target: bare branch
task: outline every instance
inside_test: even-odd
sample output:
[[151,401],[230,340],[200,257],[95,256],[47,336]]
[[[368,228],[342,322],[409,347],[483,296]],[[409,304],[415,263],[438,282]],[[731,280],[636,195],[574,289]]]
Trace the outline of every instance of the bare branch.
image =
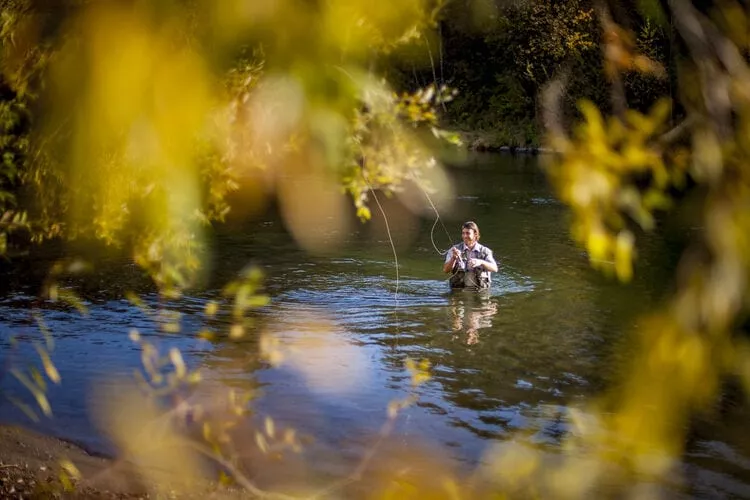
[[565,69],[547,83],[541,92],[542,117],[545,130],[553,137],[563,137],[565,134],[563,124],[563,120],[562,99],[565,93],[569,78],[569,70]]
[[674,15],[676,26],[686,43],[696,63],[706,110],[717,134],[723,139],[731,133],[731,108],[730,89],[731,81],[720,68],[705,28],[705,23],[701,21],[700,15],[690,2],[683,0],[669,0],[669,4]]

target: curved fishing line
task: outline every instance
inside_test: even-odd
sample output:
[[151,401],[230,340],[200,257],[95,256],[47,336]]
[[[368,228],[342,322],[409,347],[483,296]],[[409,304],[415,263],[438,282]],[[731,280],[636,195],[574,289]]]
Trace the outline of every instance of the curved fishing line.
[[[438,27],[439,51],[440,69],[440,80],[441,86],[444,85],[445,80],[444,69],[443,45],[442,25],[439,22]],[[443,106],[445,110],[445,107],[443,102]]]
[[419,188],[425,196],[431,207],[435,213],[436,217],[435,221],[431,228],[430,235],[431,243],[433,247],[438,254],[442,256],[446,255],[450,250],[450,246],[446,251],[441,251],[437,246],[434,239],[434,230],[439,221],[446,235],[450,242],[451,246],[453,241],[444,223],[443,222],[438,210],[431,198],[425,189],[417,182],[415,183]]
[[[376,203],[384,220],[389,241],[393,253],[395,266],[396,280],[394,298],[396,309],[399,305],[398,300],[398,295],[400,280],[398,258],[397,253],[391,232],[387,216],[377,196],[363,169],[361,172],[362,178]],[[356,81],[352,75],[343,68],[339,66],[335,66],[353,81]],[[415,68],[412,62],[412,70],[413,68],[415,78],[417,77]],[[364,154],[362,156],[364,162],[368,161]]]
[[[435,213],[436,217],[435,221],[432,226],[430,233],[430,238],[434,249],[439,255],[444,256],[449,252],[453,246],[452,239],[444,223],[443,223],[438,210],[436,206],[427,192],[420,183],[415,180],[413,181],[422,192]],[[447,250],[441,251],[437,246],[434,239],[434,230],[439,221],[446,235],[451,243]],[[458,271],[458,269],[449,276],[446,281],[448,281],[456,275]]]
[[395,266],[396,280],[394,297],[396,308],[398,308],[398,296],[400,280],[398,258],[397,253],[391,232],[387,216],[374,190],[368,180],[364,172],[362,172],[362,177],[378,207],[384,220],[387,234],[394,258]]

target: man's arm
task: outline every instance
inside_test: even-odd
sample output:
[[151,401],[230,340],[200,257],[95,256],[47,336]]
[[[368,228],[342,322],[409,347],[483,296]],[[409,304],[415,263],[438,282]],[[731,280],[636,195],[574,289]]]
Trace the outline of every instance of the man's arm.
[[450,249],[450,257],[445,262],[443,268],[444,273],[451,273],[453,270],[458,260],[460,253],[458,249],[455,246]]
[[485,259],[471,259],[469,263],[470,267],[474,268],[477,267],[481,267],[486,270],[492,272],[498,272],[498,267],[494,259],[493,255],[491,251],[489,251]]
[[487,259],[483,261],[483,267],[487,270],[494,273],[498,272],[498,267],[491,252],[490,252]]

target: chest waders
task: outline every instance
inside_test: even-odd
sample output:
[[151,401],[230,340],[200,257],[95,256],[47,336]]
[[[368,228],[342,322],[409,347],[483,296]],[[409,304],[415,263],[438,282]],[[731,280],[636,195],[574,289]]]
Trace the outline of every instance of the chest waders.
[[[466,267],[468,263],[470,251],[465,248],[461,255],[461,260],[455,263],[452,273],[453,273],[449,280],[451,288],[482,289],[489,288],[490,284],[489,272],[484,270],[481,266],[474,269],[468,270],[462,269],[461,266]],[[478,256],[482,260],[486,260],[489,254],[484,246]]]

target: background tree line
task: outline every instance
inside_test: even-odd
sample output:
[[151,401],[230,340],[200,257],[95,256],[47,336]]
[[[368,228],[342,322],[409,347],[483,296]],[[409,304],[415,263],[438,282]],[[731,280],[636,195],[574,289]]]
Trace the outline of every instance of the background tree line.
[[317,6],[290,0],[268,9],[247,6],[240,0],[217,5],[197,0],[107,2],[14,0],[4,5],[0,17],[3,48],[0,81],[0,255],[5,253],[8,241],[90,238],[111,246],[125,246],[159,284],[185,282],[197,269],[203,231],[212,223],[225,221],[231,194],[252,185],[256,196],[276,195],[298,240],[314,246],[309,236],[302,194],[290,191],[285,175],[307,175],[349,193],[360,219],[368,219],[371,190],[397,191],[407,179],[425,183],[436,163],[428,145],[436,139],[455,139],[438,128],[434,104],[452,99],[452,91],[434,86],[397,95],[379,74],[364,69],[377,55],[392,53],[432,28],[443,3],[416,0],[373,7],[364,2],[331,2]]
[[[601,43],[605,36],[617,36],[621,46],[617,55],[624,69],[623,86],[630,108],[645,111],[661,97],[673,96],[676,83],[675,61],[678,50],[672,25],[658,2],[597,2],[590,0],[557,0],[549,1],[527,0],[484,2],[476,0],[448,2],[440,19],[437,35],[412,49],[429,52],[433,64],[421,68],[400,64],[392,74],[403,88],[419,87],[436,80],[454,87],[459,91],[456,99],[445,111],[446,126],[458,128],[469,138],[469,146],[540,146],[542,139],[539,94],[552,79],[564,73],[568,76],[566,111],[571,118],[577,117],[576,104],[580,99],[589,99],[604,111],[612,108],[611,87],[606,74]],[[600,11],[606,5],[621,29],[608,35],[602,24]],[[663,68],[656,73],[644,74],[638,66],[637,53]]]

